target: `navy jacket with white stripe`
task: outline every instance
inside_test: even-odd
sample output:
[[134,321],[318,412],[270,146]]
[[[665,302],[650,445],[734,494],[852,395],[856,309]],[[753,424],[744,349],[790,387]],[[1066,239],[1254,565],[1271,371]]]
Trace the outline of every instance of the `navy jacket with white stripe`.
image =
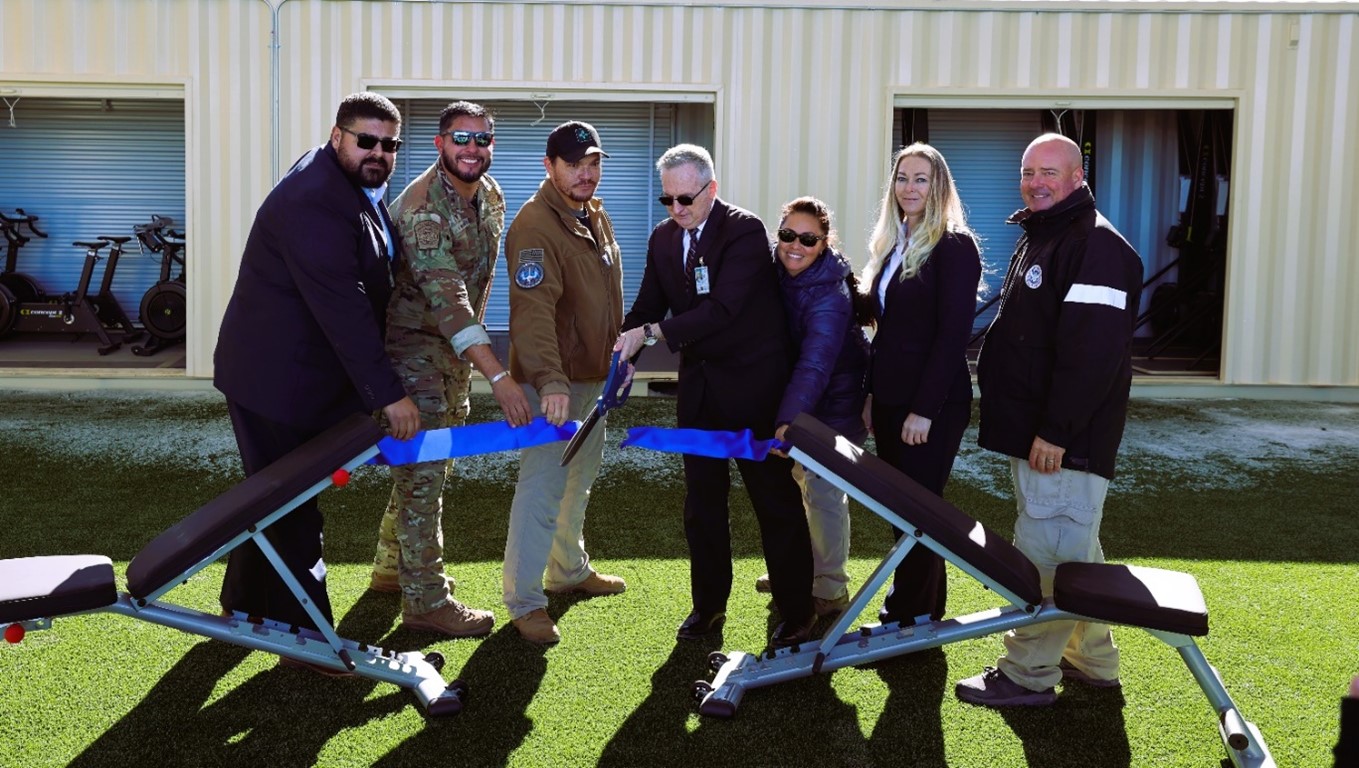
[[1064,448],[1063,467],[1114,478],[1116,456],[1124,428],[1131,381],[1131,347],[1142,287],[1142,262],[1134,249],[1097,209],[1089,188],[1084,184],[1051,209],[1037,212],[1023,209],[1008,219],[1024,228],[1003,284],[999,311],[986,335],[977,365],[980,396],[979,446],[1026,460],[1035,435]]

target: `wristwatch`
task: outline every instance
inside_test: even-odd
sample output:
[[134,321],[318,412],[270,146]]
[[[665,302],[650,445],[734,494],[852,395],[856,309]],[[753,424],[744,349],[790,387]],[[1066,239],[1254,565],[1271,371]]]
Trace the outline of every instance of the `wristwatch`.
[[658,339],[654,334],[652,329],[652,325],[648,323],[643,325],[644,341],[644,346],[652,346],[657,343]]

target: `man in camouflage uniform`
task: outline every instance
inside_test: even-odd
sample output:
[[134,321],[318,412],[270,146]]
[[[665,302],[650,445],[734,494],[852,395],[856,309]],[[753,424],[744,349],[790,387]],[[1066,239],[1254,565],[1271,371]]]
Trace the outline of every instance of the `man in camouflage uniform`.
[[[572,121],[557,127],[548,138],[544,165],[548,176],[520,210],[507,233],[506,250],[510,275],[510,369],[530,401],[553,425],[585,418],[603,389],[622,316],[622,270],[610,218],[594,193],[600,181],[602,151],[596,130],[588,124]],[[620,593],[627,587],[622,578],[596,573],[584,548],[583,523],[590,488],[598,473],[603,451],[604,424],[598,424],[567,467],[560,467],[560,443],[521,450],[519,476],[511,509],[503,572],[505,602],[516,630],[528,641],[546,645],[559,641],[560,633],[546,610],[544,571],[549,592],[600,595]]]
[[[494,118],[481,106],[460,100],[443,109],[435,142],[440,157],[406,188],[391,207],[403,249],[387,318],[386,349],[407,392],[418,406],[423,430],[462,425],[466,421],[472,365],[490,381],[493,393],[511,426],[526,424],[531,417],[527,399],[494,354],[483,320],[505,215],[504,197],[498,183],[488,175],[493,153]],[[491,612],[468,608],[452,598],[453,580],[443,572],[442,490],[454,462],[443,460],[392,467],[393,490],[381,523],[370,589],[402,593],[404,627],[459,637],[487,635],[495,622]]]

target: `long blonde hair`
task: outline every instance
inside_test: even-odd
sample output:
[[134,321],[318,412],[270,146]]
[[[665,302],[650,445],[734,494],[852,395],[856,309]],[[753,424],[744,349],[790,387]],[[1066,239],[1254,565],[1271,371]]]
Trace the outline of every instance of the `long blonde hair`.
[[924,215],[920,225],[910,232],[904,253],[901,281],[917,275],[946,231],[961,232],[971,235],[952,175],[942,154],[930,145],[918,142],[900,149],[893,155],[879,210],[879,217],[869,241],[869,260],[864,269],[862,282],[871,291],[880,271],[897,246],[904,213],[896,199],[894,187],[898,169],[903,158],[914,155],[925,158],[931,166],[931,182],[926,196]]

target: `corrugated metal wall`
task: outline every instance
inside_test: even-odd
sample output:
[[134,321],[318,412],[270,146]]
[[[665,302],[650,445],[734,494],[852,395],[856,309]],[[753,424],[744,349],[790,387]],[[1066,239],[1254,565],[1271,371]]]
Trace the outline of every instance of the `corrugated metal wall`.
[[[1359,194],[1353,182],[1359,167],[1359,100],[1353,90],[1359,71],[1353,50],[1359,13],[1346,4],[1180,3],[1117,4],[910,2],[885,10],[864,2],[631,4],[616,2],[442,3],[280,1],[281,165],[325,137],[338,98],[360,88],[424,88],[476,98],[619,97],[664,91],[710,95],[715,104],[718,171],[724,197],[768,217],[793,194],[817,194],[833,204],[847,250],[854,253],[871,223],[882,164],[888,150],[894,97],[973,96],[1001,107],[1039,99],[1151,100],[1173,109],[1178,98],[1233,99],[1237,110],[1223,380],[1239,384],[1359,385],[1359,258]],[[210,374],[210,351],[253,212],[270,185],[270,48],[271,5],[261,0],[0,0],[0,95],[55,81],[88,86],[147,82],[181,84],[186,101],[190,251],[203,256],[202,281],[190,282],[190,376]]]

